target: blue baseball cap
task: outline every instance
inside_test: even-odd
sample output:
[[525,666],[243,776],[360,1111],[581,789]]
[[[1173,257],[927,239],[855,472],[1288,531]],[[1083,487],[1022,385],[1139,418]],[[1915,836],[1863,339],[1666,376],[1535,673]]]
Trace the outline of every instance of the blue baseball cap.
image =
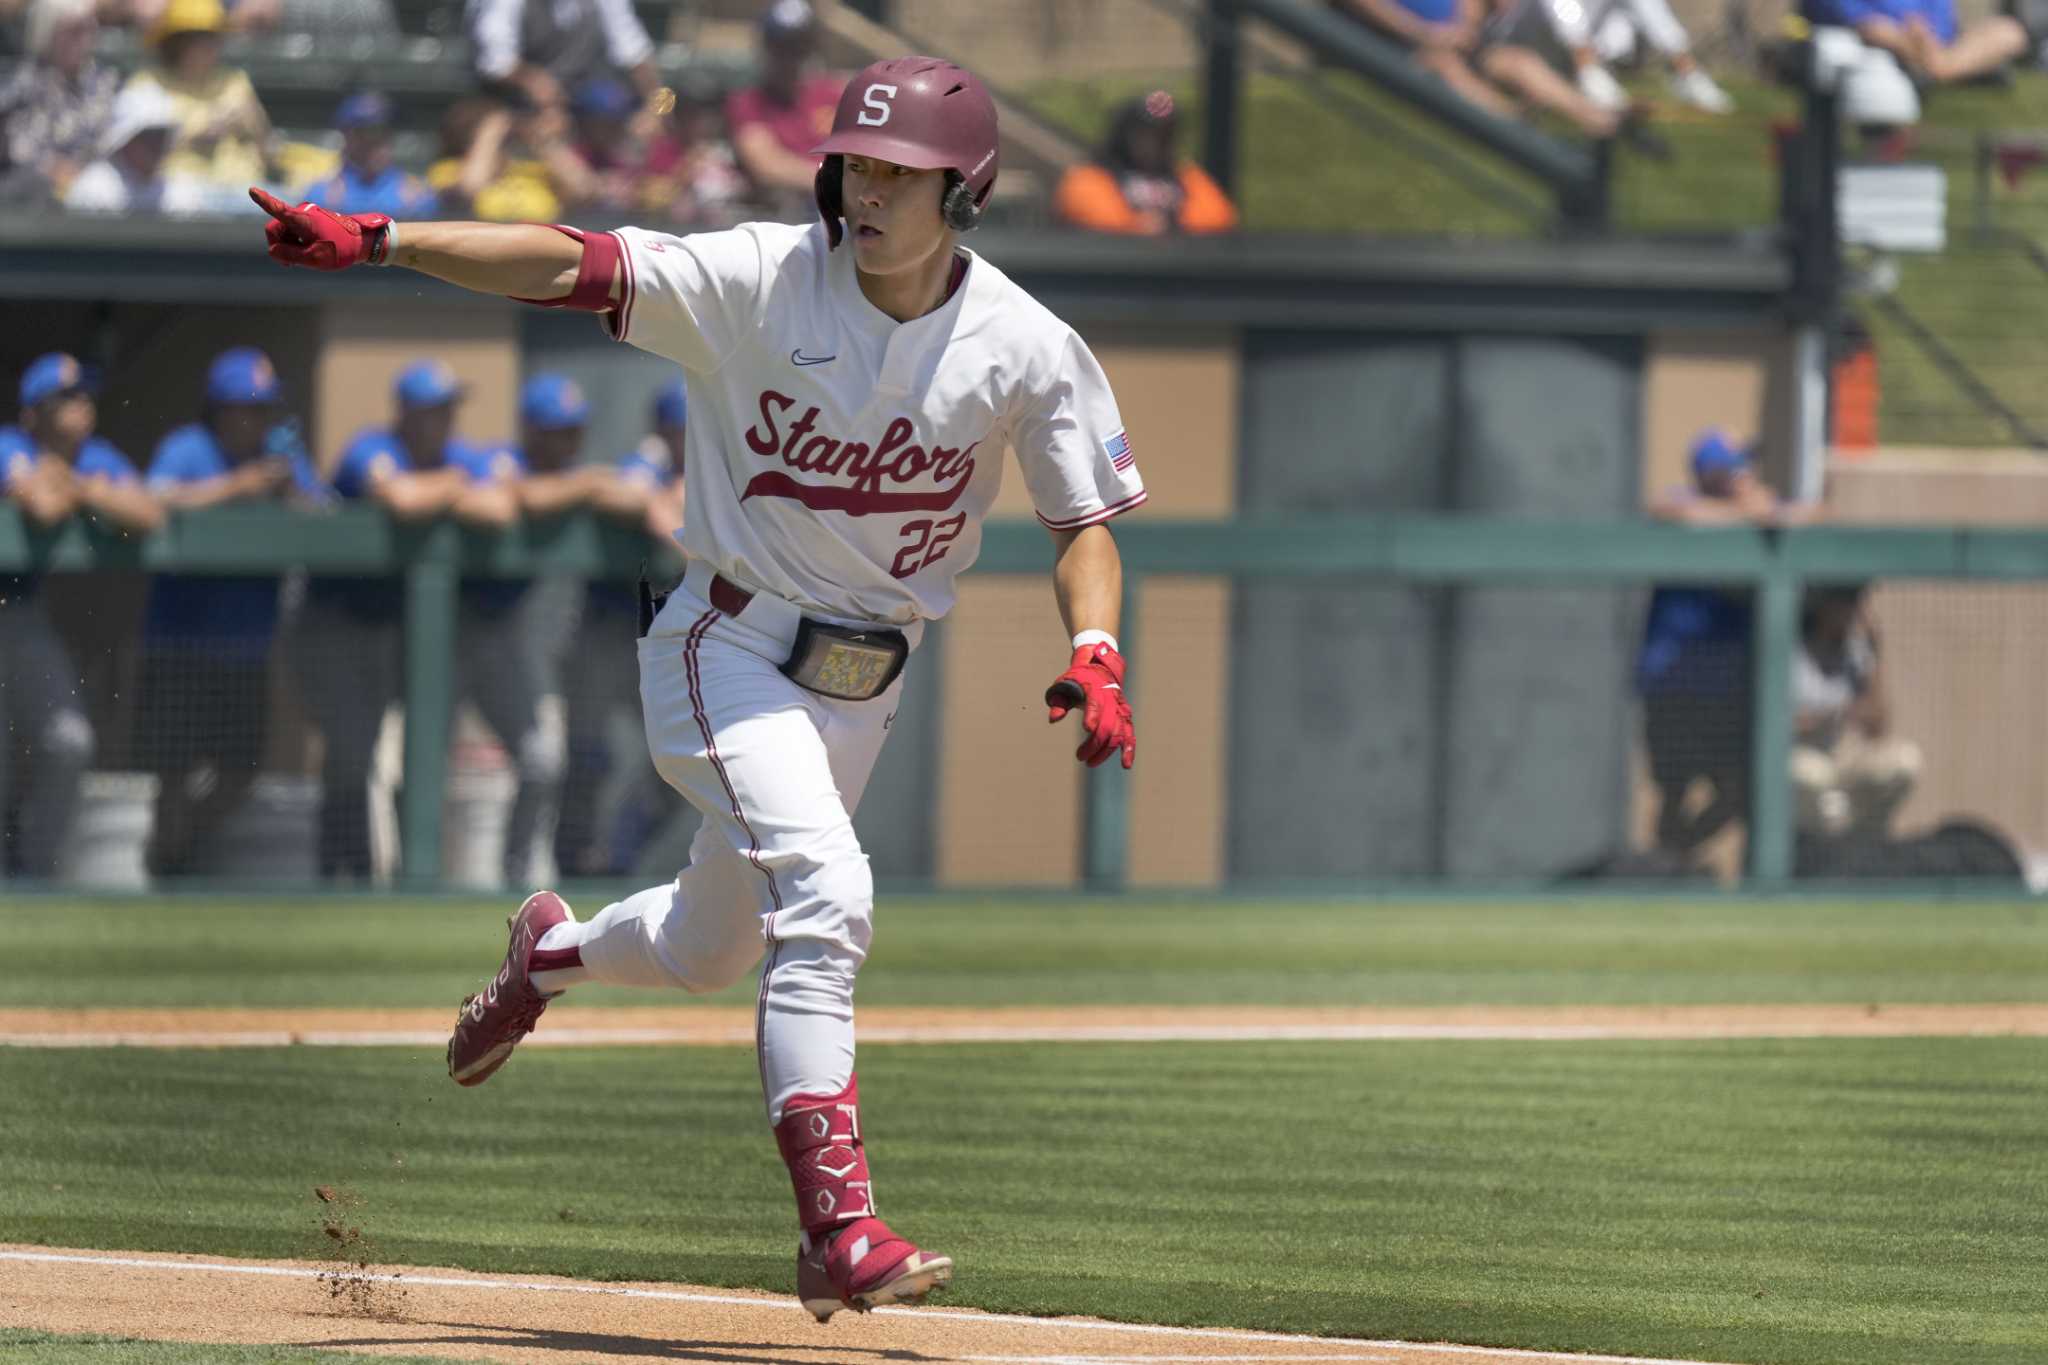
[[1696,438],[1690,453],[1691,466],[1695,480],[1703,480],[1716,474],[1731,474],[1749,467],[1749,454],[1747,450],[1736,447],[1724,432],[1716,428],[1709,429]]
[[653,421],[656,426],[671,427],[685,425],[687,416],[687,397],[684,383],[679,377],[664,385],[657,393],[653,407]]
[[368,127],[387,127],[394,122],[394,108],[390,99],[379,91],[360,91],[346,97],[337,108],[333,121],[336,128],[345,131]]
[[282,387],[273,365],[265,353],[255,347],[234,347],[216,356],[209,369],[205,389],[205,400],[216,405],[258,405],[278,402],[282,396]]
[[39,357],[28,366],[20,381],[19,402],[24,407],[32,407],[51,397],[74,390],[97,391],[97,376],[68,353],[52,352]]
[[620,81],[601,77],[587,80],[576,87],[571,96],[571,109],[578,114],[600,117],[624,118],[632,114],[637,107],[637,103],[631,91]]
[[589,404],[579,385],[565,375],[543,372],[528,379],[521,389],[519,411],[522,422],[541,430],[559,430],[585,425],[589,414]]
[[437,359],[415,362],[400,372],[394,384],[394,396],[402,407],[430,407],[456,402],[466,396],[466,390],[449,366]]

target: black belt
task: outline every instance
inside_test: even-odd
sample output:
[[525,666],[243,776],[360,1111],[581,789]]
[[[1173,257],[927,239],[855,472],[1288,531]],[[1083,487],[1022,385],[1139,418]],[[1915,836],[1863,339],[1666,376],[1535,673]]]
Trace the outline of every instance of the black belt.
[[[868,701],[882,694],[897,680],[907,662],[910,644],[902,631],[886,627],[846,627],[803,616],[800,620],[789,658],[779,666],[781,672],[799,685],[817,694],[840,700]],[[752,602],[756,594],[715,573],[707,595],[712,606],[727,617],[738,618]],[[646,635],[668,595],[654,595],[643,575],[640,587],[641,635]]]

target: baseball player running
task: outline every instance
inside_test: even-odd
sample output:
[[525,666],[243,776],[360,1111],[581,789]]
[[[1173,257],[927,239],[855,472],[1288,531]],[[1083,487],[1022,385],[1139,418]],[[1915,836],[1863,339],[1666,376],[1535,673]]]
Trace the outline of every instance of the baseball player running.
[[555,894],[532,895],[511,919],[511,947],[494,982],[464,1003],[447,1051],[451,1076],[469,1086],[491,1077],[557,994],[584,981],[718,991],[761,962],[756,1044],[769,1119],[794,1185],[799,1216],[798,1295],[821,1322],[839,1309],[918,1301],[950,1281],[952,1261],[926,1253],[877,1218],[858,1110],[852,987],[872,935],[873,879],[851,821],[900,697],[900,674],[924,627],[953,605],[955,576],[973,562],[1008,444],[1055,547],[1053,588],[1072,641],[1071,663],[1046,692],[1050,720],[1081,714],[1081,761],[1134,760],[1132,719],[1115,639],[1122,569],[1106,522],[1147,497],[1105,376],[1076,334],[958,239],[978,222],[997,176],[997,111],[978,78],[944,61],[913,57],[876,63],[855,76],[840,100],[815,184],[821,220],[804,227],[760,223],[683,237],[630,228],[602,233],[533,225],[415,224],[285,204],[258,190],[273,259],[319,269],[397,263],[475,290],[599,314],[612,336],[678,362],[688,383],[686,575],[638,640],[643,716],[655,766],[705,817],[688,865],[672,883],[641,891],[579,923]]

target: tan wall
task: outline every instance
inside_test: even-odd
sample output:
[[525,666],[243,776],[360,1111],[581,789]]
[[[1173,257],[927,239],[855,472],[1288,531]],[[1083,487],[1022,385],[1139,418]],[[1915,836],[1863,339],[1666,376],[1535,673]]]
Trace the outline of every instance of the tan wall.
[[1151,886],[1215,886],[1224,878],[1231,615],[1233,594],[1226,579],[1162,578],[1148,581],[1141,596],[1133,706],[1139,722],[1141,760],[1133,770],[1127,873],[1135,884]]
[[[1238,336],[1229,332],[1197,332],[1169,337],[1153,333],[1091,329],[1085,337],[1109,378],[1145,478],[1149,499],[1139,515],[1154,518],[1198,519],[1230,516],[1235,510],[1240,363]],[[990,514],[992,518],[1032,518],[1032,503],[1012,461],[1006,468],[1004,485]]]
[[500,305],[473,306],[439,297],[432,303],[382,305],[374,309],[340,303],[323,309],[319,321],[321,347],[312,374],[313,398],[312,443],[323,472],[330,472],[346,440],[365,427],[390,422],[393,413],[392,384],[398,372],[416,359],[437,358],[446,361],[470,390],[457,429],[461,436],[476,441],[505,441],[515,436],[516,394],[520,376],[517,315]]
[[[1926,764],[1919,787],[1900,816],[1901,828],[1923,827],[1962,813],[1988,820],[2032,851],[2048,853],[2048,686],[2048,585],[1954,584],[1897,580],[1879,584],[1871,607],[1881,630],[1896,733],[1920,745]],[[1830,510],[1838,520],[1855,523],[2048,525],[2048,463],[2032,452],[1889,450],[1861,459],[1837,459],[1830,468]]]
[[1080,771],[1072,756],[1074,721],[1050,735],[1040,694],[1064,662],[1063,631],[1046,579],[968,576],[945,628],[936,871],[939,882],[951,885],[1061,885],[1074,881],[1080,870],[1081,828]]
[[[938,878],[948,884],[1062,884],[1080,871],[1082,789],[1071,720],[1051,737],[1038,696],[1064,661],[1064,634],[1046,577],[968,576],[944,634]],[[1129,870],[1143,883],[1207,885],[1221,879],[1229,589],[1223,581],[1199,578],[1149,582],[1140,598],[1136,633],[1130,638],[1141,754],[1132,789]],[[1223,332],[1169,338],[1141,333],[1091,333],[1088,338],[1113,385],[1151,496],[1138,517],[1205,518],[1229,516],[1236,504],[1239,356],[1236,336]],[[1031,504],[1013,464],[992,517],[1031,518]]]

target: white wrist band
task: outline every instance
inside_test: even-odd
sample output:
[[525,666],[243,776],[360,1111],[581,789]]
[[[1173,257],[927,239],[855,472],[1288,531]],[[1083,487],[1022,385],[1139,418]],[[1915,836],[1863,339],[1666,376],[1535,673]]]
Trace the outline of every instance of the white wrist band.
[[1115,637],[1106,631],[1090,629],[1079,632],[1072,639],[1072,648],[1077,650],[1099,643],[1106,643],[1112,650],[1121,653]]

